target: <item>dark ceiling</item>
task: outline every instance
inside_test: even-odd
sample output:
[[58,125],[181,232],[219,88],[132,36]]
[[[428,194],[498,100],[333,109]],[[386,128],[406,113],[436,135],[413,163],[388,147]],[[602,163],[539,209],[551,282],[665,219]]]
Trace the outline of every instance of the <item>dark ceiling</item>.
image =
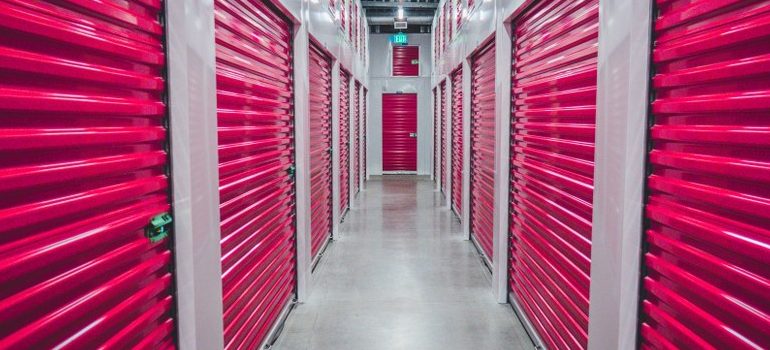
[[[439,0],[362,0],[361,3],[370,25],[370,33],[391,33],[397,31],[401,31],[411,33],[430,33],[432,22]],[[409,25],[407,30],[394,30],[393,25],[393,18],[397,16],[397,10],[399,6],[403,7],[405,16]]]

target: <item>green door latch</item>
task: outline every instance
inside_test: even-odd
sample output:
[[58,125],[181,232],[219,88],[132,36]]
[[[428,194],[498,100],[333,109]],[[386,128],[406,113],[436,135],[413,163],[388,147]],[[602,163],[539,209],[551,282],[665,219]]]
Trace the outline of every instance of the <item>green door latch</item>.
[[165,212],[155,216],[151,219],[149,224],[145,228],[145,236],[153,243],[155,243],[166,238],[169,234],[171,230],[171,224],[173,220],[172,216],[169,213]]

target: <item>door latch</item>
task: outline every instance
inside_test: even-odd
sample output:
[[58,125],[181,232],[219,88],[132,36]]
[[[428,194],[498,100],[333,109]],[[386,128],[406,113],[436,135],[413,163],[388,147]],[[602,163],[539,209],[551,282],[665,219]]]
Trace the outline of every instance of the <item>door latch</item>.
[[169,213],[165,212],[155,216],[151,218],[149,223],[145,228],[145,237],[149,239],[151,243],[155,243],[168,237],[171,230],[171,224],[173,220],[172,216]]
[[411,133],[408,135],[412,138],[416,138],[417,137],[417,133]]

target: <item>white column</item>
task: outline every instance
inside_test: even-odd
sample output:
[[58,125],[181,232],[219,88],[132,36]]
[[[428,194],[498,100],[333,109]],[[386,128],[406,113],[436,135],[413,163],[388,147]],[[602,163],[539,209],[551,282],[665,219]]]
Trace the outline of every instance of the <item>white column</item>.
[[495,38],[496,51],[495,90],[495,166],[494,189],[493,257],[492,262],[494,295],[498,303],[508,303],[508,271],[509,215],[510,135],[511,115],[510,111],[511,95],[511,56],[512,47],[511,26],[498,17]]
[[637,314],[643,216],[643,197],[645,177],[645,167],[650,45],[651,1],[600,1],[600,28],[599,43],[594,194],[589,321],[589,350],[636,348],[638,318]]
[[169,78],[169,111],[170,115],[174,222],[174,249],[177,291],[177,322],[179,329],[179,344],[181,349],[222,349],[224,345],[223,334],[218,174],[214,18],[213,1],[167,1],[167,23]]
[[310,79],[308,74],[309,68],[309,38],[306,24],[295,26],[294,49],[294,73],[295,139],[295,149],[296,175],[295,179],[296,193],[296,208],[297,290],[297,298],[298,302],[304,302],[309,295],[312,257],[311,256],[311,195],[310,190],[311,186],[310,147],[310,131],[309,89]]

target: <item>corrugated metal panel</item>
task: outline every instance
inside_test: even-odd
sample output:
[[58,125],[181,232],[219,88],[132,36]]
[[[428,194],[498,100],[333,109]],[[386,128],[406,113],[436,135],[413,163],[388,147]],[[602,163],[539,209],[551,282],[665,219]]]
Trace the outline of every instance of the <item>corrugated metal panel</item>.
[[118,4],[67,2],[52,3],[20,0],[0,3],[0,139],[0,317],[0,349],[10,349],[159,347],[174,348],[173,308],[170,241],[166,238],[152,244],[143,231],[155,215],[170,211],[169,196],[165,93],[163,28],[159,20],[164,5],[159,1],[148,2],[128,1]]
[[470,194],[470,227],[471,235],[480,246],[490,264],[493,257],[493,231],[494,188],[495,122],[495,47],[494,42],[490,42],[472,57],[471,106],[471,131]]
[[679,1],[657,1],[658,10],[654,25],[655,43],[652,57],[654,65],[652,116],[653,124],[649,132],[650,144],[646,215],[648,221],[645,242],[641,336],[642,348],[741,349],[770,349],[770,309],[770,137],[770,1]]
[[442,102],[440,106],[441,110],[440,121],[440,128],[441,132],[440,143],[440,167],[441,187],[441,191],[444,195],[448,195],[447,182],[447,158],[446,143],[447,139],[446,124],[448,117],[447,113],[448,109],[447,105],[448,101],[446,93],[446,79],[440,83],[440,93],[442,98]]
[[311,224],[311,255],[314,260],[324,243],[331,237],[332,229],[332,211],[333,207],[332,196],[332,73],[331,58],[314,44],[311,43],[309,53],[309,69],[310,83],[309,87],[310,157]]
[[254,349],[262,342],[284,307],[291,302],[295,284],[295,206],[293,117],[293,88],[291,24],[263,1],[217,0],[215,6],[220,197],[224,326],[225,348],[230,349]]
[[452,84],[452,97],[453,101],[452,106],[452,175],[452,207],[459,218],[462,218],[462,191],[463,169],[463,107],[462,72],[462,68],[459,68],[451,74]]
[[364,88],[363,97],[363,143],[362,141],[363,147],[363,156],[362,160],[363,170],[363,180],[366,181],[368,172],[367,169],[367,133],[368,135],[367,121],[368,107],[367,109],[368,93],[368,89]]
[[438,113],[439,109],[439,105],[438,88],[434,87],[432,93],[433,91],[433,127],[434,125],[433,132],[433,175],[434,181],[437,185],[439,182],[439,173],[438,171],[439,167],[438,163],[439,131],[439,117]]
[[356,80],[354,84],[353,99],[352,98],[353,106],[353,119],[352,140],[353,146],[352,150],[353,158],[353,188],[352,192],[354,196],[358,194],[360,183],[360,142],[360,92],[360,83]]
[[0,349],[174,348],[175,324],[173,317],[171,252],[168,238],[152,244],[143,231],[155,215],[170,211],[169,194],[164,71],[165,67],[161,1],[125,1],[118,3],[67,1],[49,2],[18,0],[0,3],[0,198]]
[[392,70],[393,76],[419,76],[419,46],[392,46]]
[[458,32],[460,28],[463,22],[462,22],[464,14],[463,1],[464,0],[455,0],[455,14],[456,26],[458,30]]
[[510,240],[509,287],[549,349],[581,349],[587,346],[593,187],[598,31],[598,0],[560,0],[540,2],[514,21],[512,96],[513,115],[511,129]]
[[382,159],[383,159],[383,171],[416,171],[417,159],[417,94],[412,93],[406,94],[400,94],[384,93],[382,97],[382,105],[383,127],[382,131],[383,147]]
[[340,76],[339,131],[340,167],[340,207],[341,219],[349,207],[350,186],[349,182],[350,176],[350,116],[349,105],[350,75],[343,70],[340,70]]

